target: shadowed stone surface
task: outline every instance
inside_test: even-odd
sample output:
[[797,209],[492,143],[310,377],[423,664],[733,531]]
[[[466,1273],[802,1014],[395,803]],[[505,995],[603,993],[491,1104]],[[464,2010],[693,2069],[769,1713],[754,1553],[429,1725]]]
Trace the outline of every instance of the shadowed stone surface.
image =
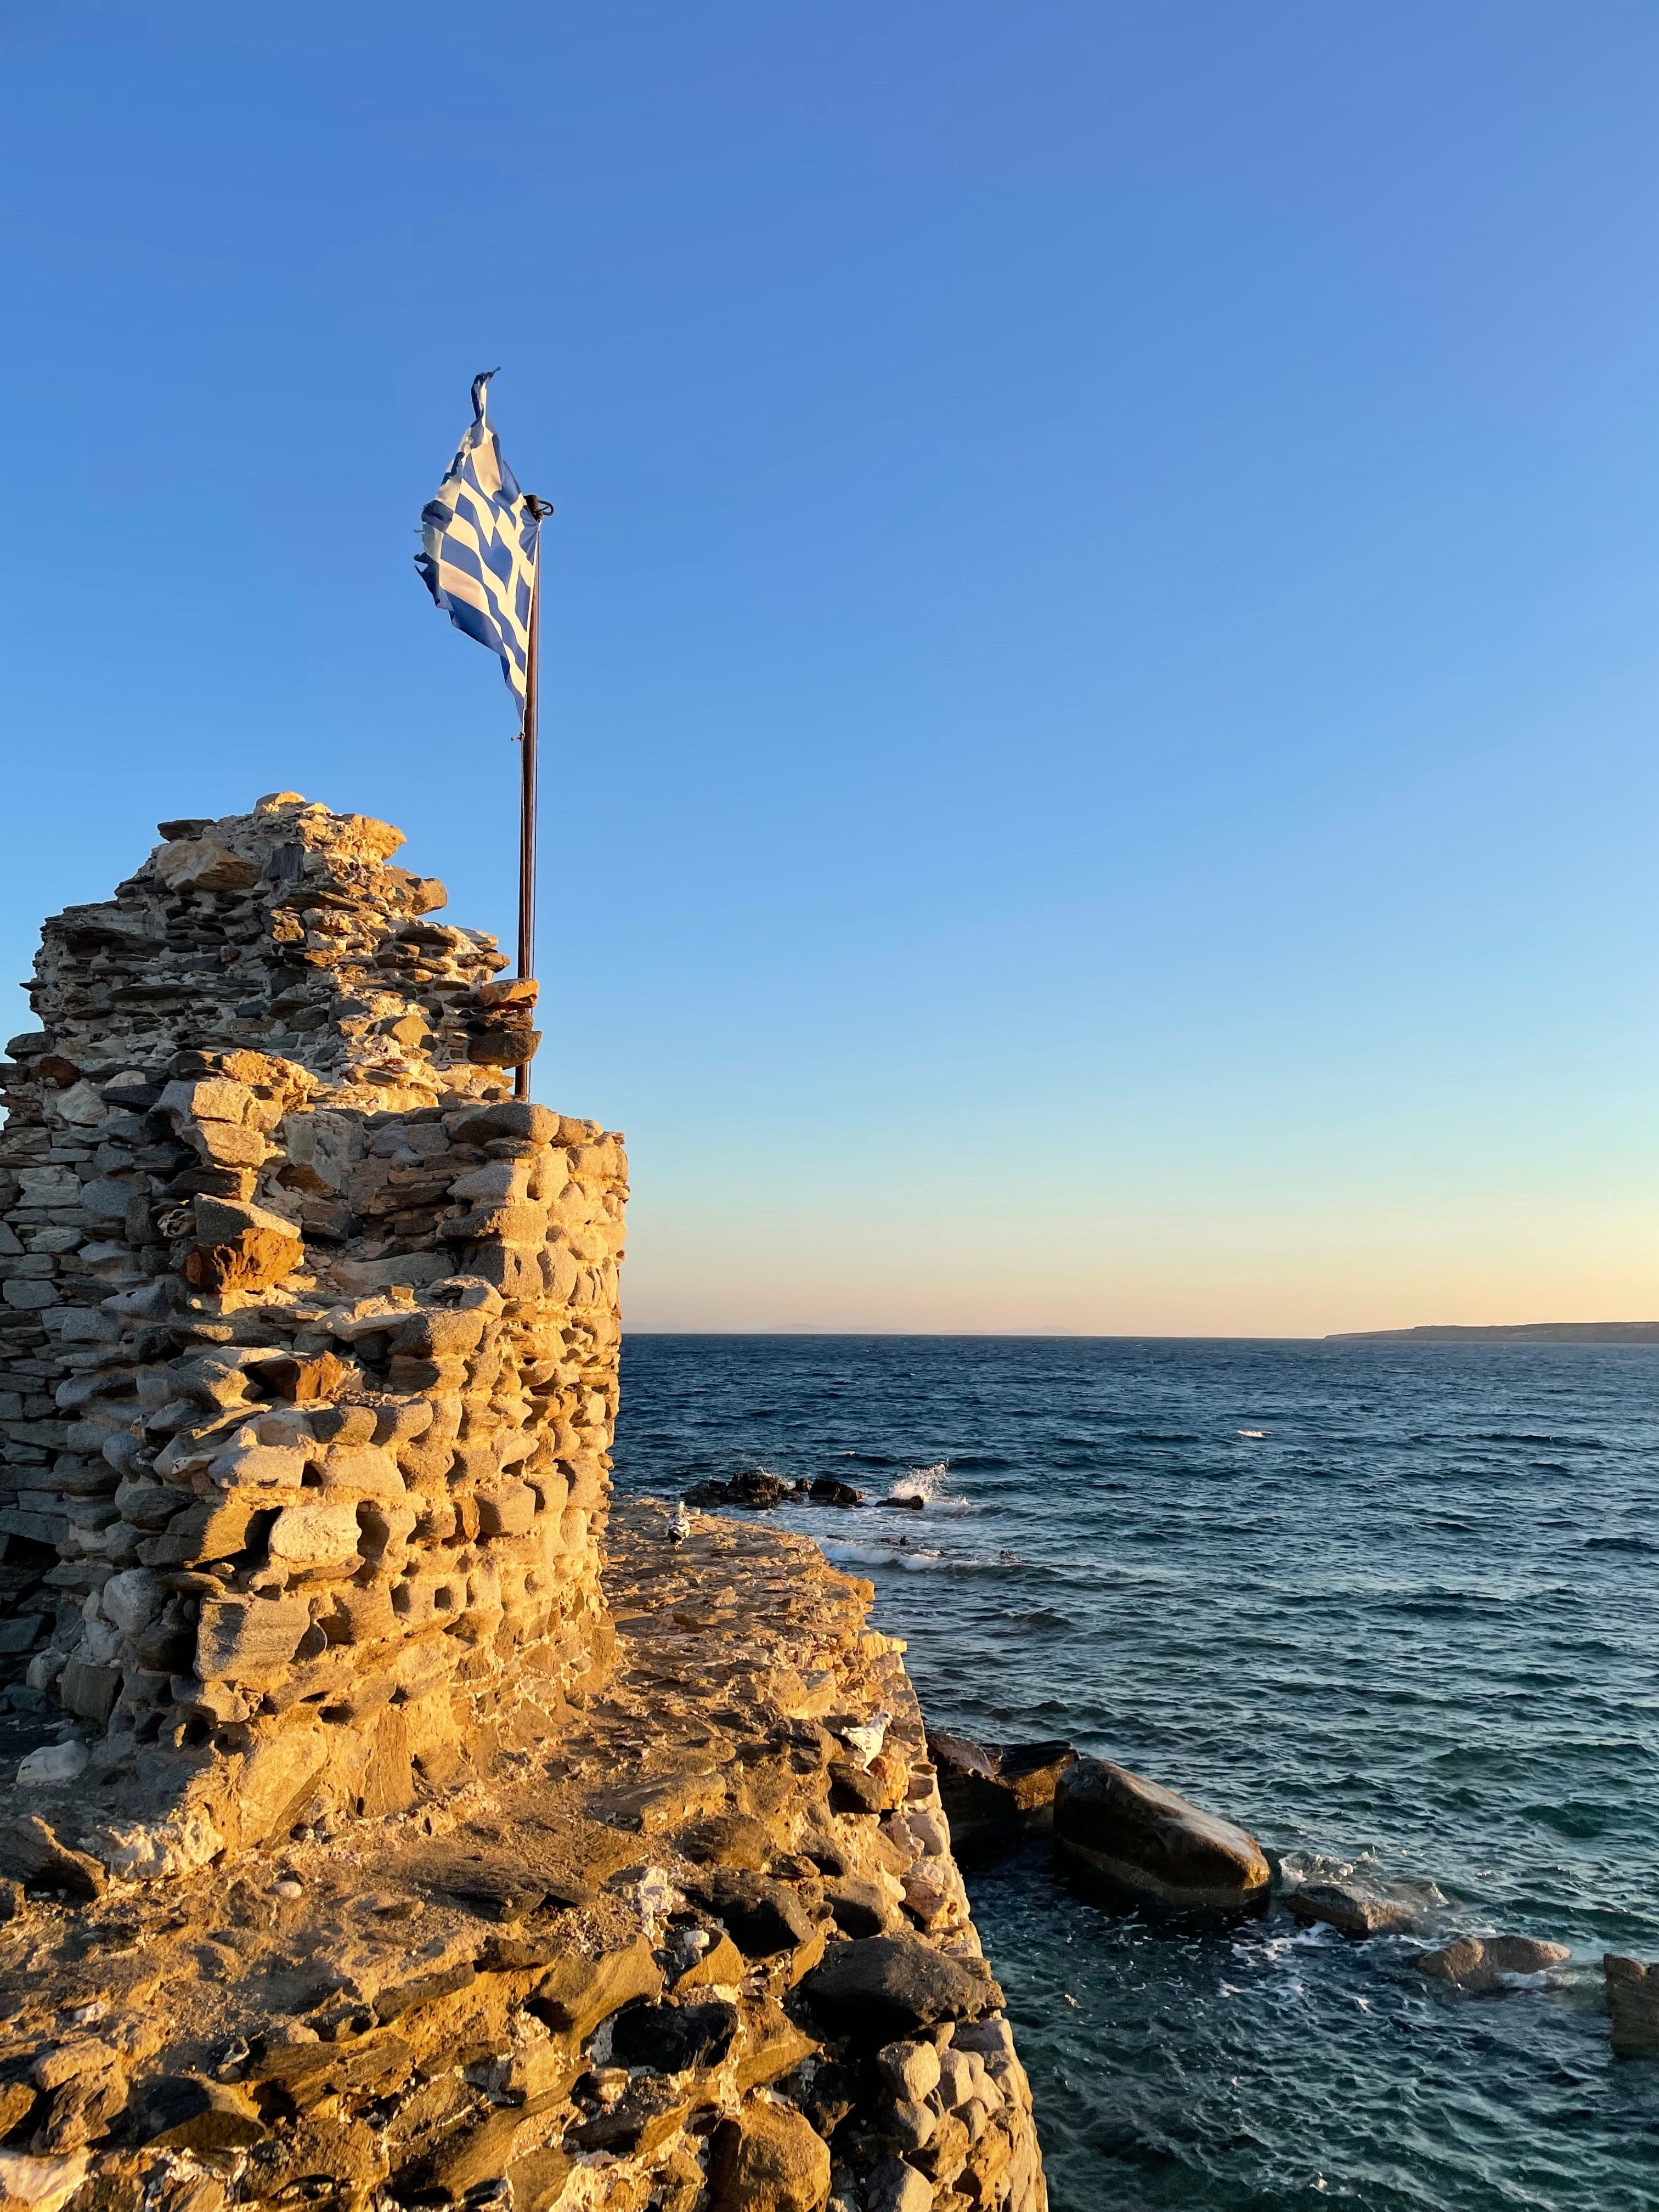
[[930,1730],[927,1745],[939,1773],[941,1796],[958,1846],[971,1841],[992,1842],[1017,1834],[1029,1820],[1045,1815],[1052,1808],[1060,1776],[1076,1762],[1078,1753],[1068,1742],[1051,1741],[1022,1744],[983,1743],[959,1735]]
[[1646,1966],[1620,1954],[1607,1954],[1604,1959],[1604,1979],[1611,2017],[1611,2039],[1613,2051],[1622,2056],[1659,2056],[1659,1966]]
[[1001,2008],[1002,1995],[981,1958],[952,1958],[910,1936],[897,1936],[847,1941],[835,1947],[803,1983],[802,1994],[815,2016],[834,2033],[876,2045],[946,2021],[975,2021]]

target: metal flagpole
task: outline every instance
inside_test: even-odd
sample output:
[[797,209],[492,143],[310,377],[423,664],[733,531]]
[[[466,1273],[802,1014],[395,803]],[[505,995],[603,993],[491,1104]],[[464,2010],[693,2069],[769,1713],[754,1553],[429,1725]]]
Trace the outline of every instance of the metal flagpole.
[[[520,980],[530,979],[534,974],[537,838],[538,638],[540,590],[540,537],[538,529],[532,582],[526,673],[526,699],[520,733],[521,776],[517,969]],[[514,1069],[514,1098],[523,1100],[529,1097],[530,1073],[528,1063],[521,1063]],[[526,499],[540,522],[554,512],[550,503],[531,497]]]

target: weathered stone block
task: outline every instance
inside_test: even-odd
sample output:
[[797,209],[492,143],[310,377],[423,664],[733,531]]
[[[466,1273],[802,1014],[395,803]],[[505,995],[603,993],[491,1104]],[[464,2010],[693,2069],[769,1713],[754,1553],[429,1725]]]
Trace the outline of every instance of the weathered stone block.
[[89,1663],[77,1656],[69,1660],[59,1682],[59,1699],[67,1711],[101,1729],[107,1723],[121,1692],[121,1674],[115,1667]]
[[603,2020],[635,1999],[659,1995],[664,1977],[653,1958],[650,1944],[641,1937],[631,1944],[591,1959],[571,1954],[558,1960],[536,1986],[532,2009],[550,2025],[584,2040]]
[[17,1881],[27,1888],[62,1889],[75,1896],[91,1901],[102,1894],[107,1880],[106,1869],[97,1860],[61,1841],[47,1821],[37,1815],[24,1814],[0,1821],[0,1877]]
[[235,2151],[261,2141],[268,2131],[243,2092],[191,2075],[157,2076],[137,2085],[128,2105],[128,2129],[132,2139],[142,2144],[183,2150]]
[[342,1491],[359,1496],[394,1498],[404,1497],[405,1487],[394,1455],[384,1448],[366,1445],[331,1445],[322,1460],[321,1486],[325,1492]]
[[527,1252],[501,1244],[484,1243],[469,1247],[465,1262],[467,1273],[476,1275],[509,1298],[534,1297],[541,1295],[542,1276],[538,1259]]
[[134,1635],[145,1628],[160,1614],[167,1598],[167,1589],[155,1574],[142,1567],[114,1575],[104,1585],[99,1606],[106,1619],[122,1632]]
[[310,1607],[307,1599],[228,1596],[204,1600],[198,1633],[197,1673],[204,1681],[219,1676],[234,1680],[252,1680],[283,1672],[293,1662],[299,1646],[310,1627]]
[[89,1213],[102,1219],[124,1221],[127,1206],[133,1197],[139,1194],[132,1183],[114,1178],[100,1177],[90,1181],[81,1188],[80,1202]]
[[217,1291],[260,1289],[281,1281],[300,1264],[303,1249],[296,1237],[257,1229],[245,1231],[233,1241],[196,1243],[185,1256],[185,1279],[196,1288]]
[[526,1535],[535,1521],[535,1493],[527,1482],[505,1482],[495,1489],[477,1492],[477,1532],[482,1535]]
[[356,1563],[360,1534],[356,1507],[348,1503],[286,1507],[278,1512],[268,1534],[268,1551],[271,1564],[301,1571]]
[[206,837],[167,842],[158,848],[154,856],[155,872],[170,890],[226,893],[251,888],[260,880],[258,866]]
[[303,1445],[270,1445],[259,1443],[248,1431],[211,1459],[207,1469],[209,1480],[225,1490],[248,1491],[299,1488],[302,1486],[309,1455]]
[[329,1760],[326,1732],[315,1725],[295,1728],[256,1746],[238,1778],[233,1805],[240,1825],[240,1841],[246,1846],[283,1833],[307,1800]]

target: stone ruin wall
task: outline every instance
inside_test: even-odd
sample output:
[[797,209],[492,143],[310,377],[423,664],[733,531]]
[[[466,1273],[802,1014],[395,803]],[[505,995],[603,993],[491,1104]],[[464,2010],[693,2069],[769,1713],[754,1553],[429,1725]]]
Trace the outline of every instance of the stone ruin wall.
[[444,888],[390,864],[399,832],[279,793],[241,817],[163,823],[162,842],[108,902],[70,908],[46,925],[32,996],[41,1030],[14,1040],[1,1073],[10,1115],[0,1140],[1,1669],[58,1702],[90,1741],[57,1748],[88,1824],[74,1843],[118,1875],[166,1875],[236,1850],[391,1811],[546,1730],[567,1689],[604,1668],[611,1638],[598,1579],[617,1392],[625,1159],[617,1136],[508,1096],[510,1070],[534,1051],[534,984],[495,980],[507,963],[492,937],[434,921]]

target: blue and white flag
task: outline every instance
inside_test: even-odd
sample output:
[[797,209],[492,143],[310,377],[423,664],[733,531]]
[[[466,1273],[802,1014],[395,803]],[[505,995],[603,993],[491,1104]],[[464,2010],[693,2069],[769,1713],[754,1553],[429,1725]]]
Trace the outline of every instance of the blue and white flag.
[[486,418],[486,391],[494,370],[475,377],[471,389],[474,416],[434,498],[422,511],[422,550],[414,559],[434,602],[459,629],[496,653],[522,717],[524,708],[541,503],[522,494]]

